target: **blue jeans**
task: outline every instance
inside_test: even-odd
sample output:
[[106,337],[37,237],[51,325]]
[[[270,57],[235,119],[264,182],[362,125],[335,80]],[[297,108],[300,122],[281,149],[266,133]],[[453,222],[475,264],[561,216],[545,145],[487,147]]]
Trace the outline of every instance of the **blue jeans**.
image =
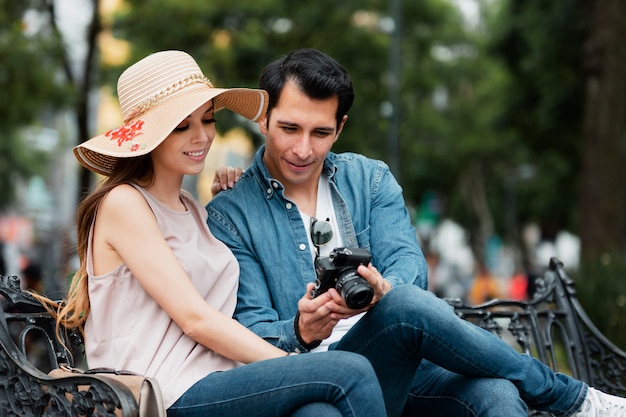
[[307,417],[386,417],[381,388],[372,367],[365,357],[349,352],[334,351],[284,357],[252,363],[227,371],[211,373],[195,384],[180,397],[167,411],[169,417],[215,416],[244,417],[287,416]]
[[447,303],[431,293],[413,285],[402,285],[391,290],[339,341],[332,345],[330,349],[356,352],[368,358],[375,370],[384,394],[388,416],[428,416],[433,415],[478,416],[527,416],[526,406],[564,416],[573,415],[581,406],[587,391],[587,385],[568,376],[555,372],[531,356],[519,353],[495,335],[458,317]]

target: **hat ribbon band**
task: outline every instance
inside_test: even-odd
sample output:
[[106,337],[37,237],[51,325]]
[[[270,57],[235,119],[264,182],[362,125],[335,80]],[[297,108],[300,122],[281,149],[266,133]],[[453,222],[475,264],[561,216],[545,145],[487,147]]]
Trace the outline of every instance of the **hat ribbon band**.
[[124,118],[125,123],[137,117],[157,104],[162,100],[174,93],[194,83],[203,83],[207,85],[211,88],[215,88],[214,87],[208,78],[201,74],[192,74],[166,88],[149,98],[144,100],[139,104],[131,109]]

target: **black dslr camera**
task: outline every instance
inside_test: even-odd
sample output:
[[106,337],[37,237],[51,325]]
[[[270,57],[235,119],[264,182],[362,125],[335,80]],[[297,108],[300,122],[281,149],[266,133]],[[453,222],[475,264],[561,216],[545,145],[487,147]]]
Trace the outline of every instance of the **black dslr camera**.
[[329,257],[319,257],[315,263],[317,278],[315,286],[311,293],[313,299],[331,288],[335,288],[345,301],[348,307],[355,309],[360,309],[366,307],[371,301],[374,295],[374,291],[367,281],[356,272],[359,265],[368,265],[370,261],[371,256],[368,250],[360,248],[349,248],[342,247],[333,249]]

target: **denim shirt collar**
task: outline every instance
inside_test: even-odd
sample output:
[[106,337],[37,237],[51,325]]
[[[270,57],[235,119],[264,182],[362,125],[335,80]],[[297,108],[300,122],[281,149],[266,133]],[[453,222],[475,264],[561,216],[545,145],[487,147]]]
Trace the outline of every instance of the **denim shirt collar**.
[[[262,145],[255,154],[254,158],[254,162],[251,168],[255,178],[263,191],[266,199],[271,199],[276,193],[280,193],[282,198],[287,199],[284,195],[285,186],[280,181],[272,177],[263,161],[263,156],[265,151],[266,145]],[[329,182],[334,185],[334,177],[338,168],[334,161],[336,154],[329,152],[324,161],[323,175],[327,175]]]

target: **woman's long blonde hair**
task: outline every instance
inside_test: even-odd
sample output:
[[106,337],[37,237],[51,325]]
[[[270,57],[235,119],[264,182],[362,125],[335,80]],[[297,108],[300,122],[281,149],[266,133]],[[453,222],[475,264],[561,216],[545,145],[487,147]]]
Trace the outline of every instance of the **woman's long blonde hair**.
[[85,322],[90,312],[90,306],[86,265],[89,234],[96,217],[97,211],[100,203],[110,190],[121,184],[140,183],[145,186],[150,185],[154,179],[154,173],[151,156],[147,154],[142,156],[130,158],[122,158],[118,159],[109,177],[99,184],[93,192],[85,197],[78,206],[76,219],[77,225],[77,251],[79,258],[79,267],[72,279],[66,299],[60,304],[48,298],[32,293],[56,320],[56,332],[62,342],[61,328],[70,329],[79,329],[82,334]]

